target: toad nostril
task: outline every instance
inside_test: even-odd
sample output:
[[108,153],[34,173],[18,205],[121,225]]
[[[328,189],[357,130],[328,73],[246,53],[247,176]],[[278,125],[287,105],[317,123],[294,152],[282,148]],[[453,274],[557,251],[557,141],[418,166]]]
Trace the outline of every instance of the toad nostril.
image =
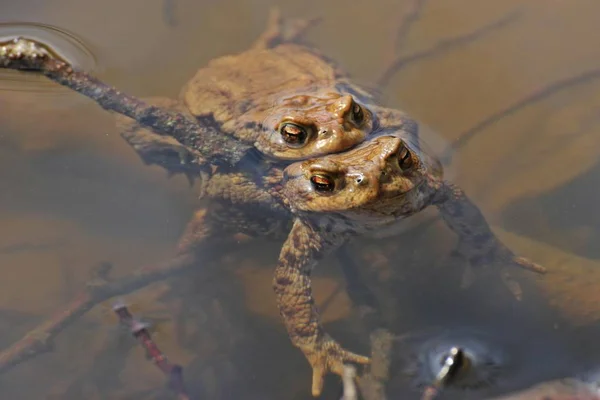
[[327,138],[333,135],[333,131],[330,130],[325,128],[321,128],[323,129],[319,130],[319,134],[318,134],[321,139]]

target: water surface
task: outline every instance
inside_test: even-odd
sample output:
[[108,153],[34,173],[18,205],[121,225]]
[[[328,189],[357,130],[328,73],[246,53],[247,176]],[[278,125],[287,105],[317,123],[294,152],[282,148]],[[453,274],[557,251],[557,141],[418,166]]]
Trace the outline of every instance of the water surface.
[[[424,222],[400,236],[384,240],[363,239],[352,251],[362,267],[361,277],[375,292],[388,323],[399,334],[429,329],[452,329],[470,325],[494,334],[507,351],[519,355],[516,377],[489,389],[485,395],[576,372],[599,361],[597,320],[600,316],[600,232],[596,208],[600,200],[600,170],[598,160],[600,137],[600,41],[596,31],[600,4],[592,0],[422,1],[423,7],[407,30],[400,27],[417,2],[375,0],[367,5],[330,0],[301,2],[156,0],[102,1],[0,1],[3,23],[27,22],[54,26],[72,34],[86,46],[96,75],[130,94],[174,96],[195,71],[213,58],[246,49],[264,28],[269,7],[277,4],[285,16],[322,17],[322,22],[308,33],[309,40],[344,66],[361,82],[373,86],[383,70],[397,55],[408,58],[382,89],[387,104],[407,111],[455,149],[450,166],[452,177],[479,205],[499,236],[514,250],[545,265],[552,273],[542,279],[514,270],[526,290],[523,302],[514,302],[493,274],[467,290],[459,289],[461,266],[450,257],[456,238],[440,221]],[[111,116],[81,96],[21,77],[0,78],[0,227],[0,346],[5,348],[65,304],[82,288],[100,262],[111,262],[115,279],[156,260],[167,259],[195,206],[194,194],[183,177],[168,178],[159,167],[146,167],[118,135]],[[221,262],[223,273],[207,283],[195,275],[153,285],[123,298],[135,314],[155,323],[154,337],[171,360],[184,366],[191,393],[213,399],[309,399],[310,369],[301,354],[291,346],[276,311],[270,280],[280,244],[262,241],[241,245]],[[0,398],[15,399],[170,398],[162,377],[128,333],[119,328],[108,301],[96,307],[57,338],[53,351],[21,365],[0,377]],[[327,329],[342,343],[360,352],[368,352],[368,339],[354,313],[334,258],[320,264],[313,284]],[[395,396],[419,397],[406,378],[397,374],[391,387]],[[482,393],[449,392],[445,398],[482,398]],[[339,386],[331,377],[323,398],[335,398]]]

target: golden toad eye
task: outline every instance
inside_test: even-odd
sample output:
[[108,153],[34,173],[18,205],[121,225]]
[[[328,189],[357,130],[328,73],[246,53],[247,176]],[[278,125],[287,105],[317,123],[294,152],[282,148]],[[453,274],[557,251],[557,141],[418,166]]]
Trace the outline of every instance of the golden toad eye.
[[363,122],[364,118],[364,112],[362,108],[359,104],[355,103],[354,103],[352,107],[352,120],[358,125],[359,125]]
[[315,174],[310,179],[311,183],[315,191],[320,192],[329,192],[333,191],[335,187],[335,183],[333,179],[326,175],[320,174]]
[[400,168],[404,171],[405,171],[411,168],[413,163],[412,157],[410,152],[406,146],[404,145],[403,144],[398,154],[398,161]]
[[299,147],[304,145],[308,137],[308,133],[307,129],[299,125],[292,123],[287,122],[281,125],[279,131],[284,141],[289,145],[293,147]]

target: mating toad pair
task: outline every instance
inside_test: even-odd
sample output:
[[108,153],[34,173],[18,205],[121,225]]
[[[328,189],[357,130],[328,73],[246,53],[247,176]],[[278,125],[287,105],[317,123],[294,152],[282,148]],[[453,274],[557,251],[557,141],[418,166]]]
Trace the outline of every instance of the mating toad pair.
[[[196,73],[183,89],[180,102],[153,98],[155,104],[187,113],[201,123],[215,126],[233,139],[254,145],[247,159],[236,165],[216,166],[203,170],[202,194],[218,201],[197,212],[180,242],[179,251],[209,252],[213,245],[240,231],[250,234],[288,233],[277,264],[273,283],[279,309],[293,344],[304,353],[313,369],[313,395],[321,393],[323,377],[327,372],[342,374],[344,362],[368,363],[368,358],[347,351],[324,331],[311,292],[310,273],[317,262],[355,236],[381,230],[430,205],[436,206],[450,228],[460,236],[461,245],[468,249],[471,263],[503,262],[542,272],[542,267],[515,255],[496,238],[478,209],[459,188],[443,180],[441,166],[437,159],[420,149],[417,124],[403,113],[375,105],[373,96],[351,83],[345,73],[312,49],[293,43],[307,25],[297,24],[285,33],[278,16],[274,15],[270,27],[250,50],[240,54],[218,58]],[[132,144],[139,146],[153,134],[128,119],[123,136]],[[163,140],[167,149],[169,140],[155,136],[152,141]],[[171,140],[172,145],[181,152],[180,144]]]
[[[122,135],[147,163],[159,164],[171,172],[184,172],[196,180],[202,197],[214,200],[195,213],[179,243],[178,252],[196,254],[198,260],[240,232],[252,235],[272,235],[286,238],[275,270],[273,283],[279,309],[293,344],[303,352],[313,369],[313,395],[321,393],[324,375],[329,372],[342,374],[344,362],[368,363],[369,359],[346,350],[324,331],[312,295],[310,273],[317,262],[356,236],[385,230],[430,205],[437,207],[448,226],[459,236],[461,248],[468,250],[468,264],[502,263],[511,264],[543,273],[543,267],[515,255],[495,237],[479,210],[458,187],[443,180],[441,163],[419,145],[417,124],[401,112],[376,105],[374,96],[350,82],[346,74],[315,50],[293,43],[310,24],[299,22],[283,25],[275,12],[269,27],[251,49],[238,55],[220,57],[199,71],[184,87],[179,101],[155,97],[148,101],[164,109],[180,112],[196,123],[217,129],[234,143],[246,143],[250,149],[237,163],[216,162],[205,148],[193,145],[194,141],[156,134],[130,118],[118,117]],[[42,51],[37,55],[33,46],[33,58],[50,56]],[[5,53],[13,50],[3,47]]]

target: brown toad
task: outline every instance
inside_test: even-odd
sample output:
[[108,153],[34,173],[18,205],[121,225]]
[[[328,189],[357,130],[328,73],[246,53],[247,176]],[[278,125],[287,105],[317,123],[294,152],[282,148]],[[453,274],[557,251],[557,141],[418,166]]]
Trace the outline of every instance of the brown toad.
[[438,160],[419,150],[418,143],[409,143],[401,132],[375,137],[352,150],[290,165],[284,170],[282,197],[294,215],[293,227],[283,247],[275,273],[274,286],[280,311],[293,344],[302,350],[313,368],[313,395],[321,392],[323,375],[329,371],[342,375],[345,362],[367,363],[366,358],[347,351],[328,335],[321,326],[310,288],[310,273],[316,262],[355,236],[380,231],[391,226],[431,205],[436,206],[447,224],[471,251],[471,261],[476,264],[486,261],[503,262],[538,272],[545,272],[544,268],[523,258],[516,256],[496,238],[479,210],[458,187],[443,180],[442,170]]
[[[323,330],[311,291],[310,274],[317,261],[358,235],[379,233],[430,205],[436,205],[446,222],[470,248],[473,262],[478,264],[484,261],[506,262],[539,272],[543,271],[542,267],[516,256],[494,237],[481,213],[459,188],[443,180],[443,171],[438,160],[422,150],[413,134],[397,130],[385,130],[374,138],[348,151],[292,164],[283,170],[272,165],[261,173],[219,167],[198,185],[203,196],[215,200],[195,213],[180,241],[178,249],[180,254],[193,252],[200,258],[231,238],[234,233],[242,232],[251,236],[273,234],[277,237],[287,237],[281,251],[274,278],[274,285],[279,309],[293,344],[301,349],[313,368],[313,395],[319,395],[323,378],[327,372],[342,373],[343,364],[348,362],[367,363],[368,358],[346,351]],[[130,142],[135,135],[135,130],[127,137]],[[145,141],[149,132],[137,141]]]
[[[258,165],[265,168],[244,168],[243,164],[214,166],[209,170],[197,160],[210,161],[211,154],[198,147],[190,148],[173,137],[157,135],[136,125],[123,136],[135,147],[145,161],[161,164],[169,171],[195,173],[204,177],[198,186],[203,196],[218,200],[195,214],[180,242],[179,251],[183,253],[193,252],[200,258],[228,238],[230,233],[241,231],[252,234],[288,233],[280,255],[274,278],[274,284],[280,310],[293,343],[303,351],[313,368],[313,394],[320,394],[323,376],[330,371],[341,374],[344,362],[368,362],[367,358],[348,352],[326,334],[321,326],[311,293],[310,272],[317,261],[355,236],[377,231],[421,210],[429,205],[436,205],[445,221],[476,254],[471,260],[478,263],[487,259],[510,263],[540,272],[542,267],[515,255],[495,238],[479,210],[473,205],[459,188],[444,181],[439,163],[420,149],[416,133],[387,126],[377,137],[343,153],[333,154],[290,165],[284,170],[272,164]],[[27,52],[2,61],[4,66],[24,65],[32,69],[42,69],[46,75],[91,97],[98,96],[97,101],[105,101],[98,91],[84,85],[96,84],[88,77],[56,62],[51,63],[48,55]],[[140,120],[152,126],[152,113],[139,112]],[[109,109],[122,111],[111,103]],[[34,62],[25,65],[29,56]],[[180,113],[178,119],[187,118]]]
[[[306,20],[283,20],[276,9],[272,9],[267,29],[249,50],[236,55],[224,56],[211,61],[203,68],[182,88],[179,102],[170,98],[152,97],[145,101],[196,120],[202,127],[235,139],[236,147],[250,150],[252,161],[243,165],[238,164],[239,158],[232,157],[231,165],[238,169],[255,167],[263,162],[284,165],[291,162],[346,150],[362,142],[370,135],[381,129],[400,129],[417,139],[418,131],[415,121],[402,112],[369,103],[373,98],[371,94],[349,80],[348,74],[315,49],[295,43],[312,23]],[[175,137],[181,144],[178,149],[181,171],[195,170],[199,164],[216,162],[209,152],[202,150],[195,137]],[[161,138],[154,136],[153,147],[142,141],[137,144],[156,151],[160,147],[166,152],[173,149],[172,138],[168,136]],[[130,119],[117,115],[121,133],[139,129],[139,125]],[[216,141],[214,137],[202,135],[200,142]],[[156,156],[144,157],[151,163],[155,163]],[[216,147],[224,147],[222,139]],[[163,146],[160,141],[168,143]]]
[[[265,32],[250,49],[239,54],[224,56],[213,60],[205,67],[200,69],[181,91],[181,99],[191,114],[205,125],[214,125],[223,132],[251,144],[267,157],[279,160],[294,161],[346,150],[365,140],[367,136],[377,128],[377,119],[365,103],[371,98],[368,93],[349,81],[347,74],[314,49],[292,42],[299,38],[310,22],[304,21],[288,22],[284,24],[276,11],[272,11],[270,24]],[[396,123],[401,123],[402,116],[398,114]]]

